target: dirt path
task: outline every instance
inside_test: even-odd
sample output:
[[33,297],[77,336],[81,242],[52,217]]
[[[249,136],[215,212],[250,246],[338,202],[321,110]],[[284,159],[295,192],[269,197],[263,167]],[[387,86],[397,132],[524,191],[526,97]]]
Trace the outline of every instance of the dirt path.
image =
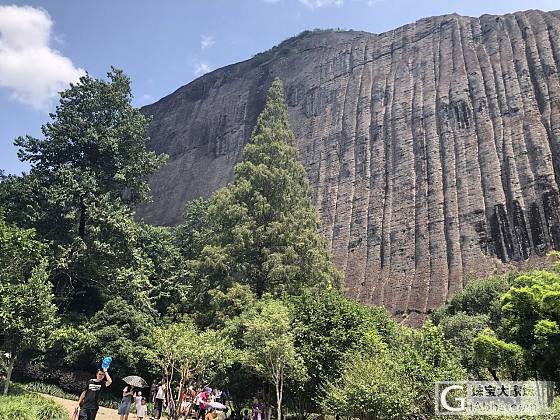
[[[77,405],[77,401],[74,401],[52,396],[44,394],[39,394],[44,397],[52,400],[66,408],[71,416],[74,412]],[[103,407],[100,407],[97,415],[96,420],[119,420],[119,416],[116,410]],[[134,414],[129,415],[129,420],[136,420],[136,415]]]

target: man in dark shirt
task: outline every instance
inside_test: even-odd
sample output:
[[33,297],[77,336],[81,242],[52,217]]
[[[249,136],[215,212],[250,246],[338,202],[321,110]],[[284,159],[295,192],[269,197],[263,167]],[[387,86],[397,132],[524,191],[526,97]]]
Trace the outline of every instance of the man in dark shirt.
[[79,416],[79,420],[95,420],[99,406],[99,400],[102,389],[103,389],[111,385],[112,380],[106,369],[99,369],[96,374],[96,378],[88,380],[87,388],[81,394],[77,405],[80,407]]

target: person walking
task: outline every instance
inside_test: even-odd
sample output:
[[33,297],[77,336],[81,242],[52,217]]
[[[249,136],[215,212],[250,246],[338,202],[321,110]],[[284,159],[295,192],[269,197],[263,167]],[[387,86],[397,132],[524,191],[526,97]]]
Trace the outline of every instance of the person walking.
[[199,395],[199,402],[197,416],[196,415],[197,420],[201,420],[199,419],[205,420],[206,410],[208,406],[209,398],[213,390],[209,387],[205,387],[205,388]]
[[147,403],[146,398],[142,397],[141,398],[141,404],[137,410],[137,420],[143,420],[146,418],[147,414]]
[[133,400],[134,394],[134,388],[128,384],[123,390],[121,403],[118,410],[118,414],[120,415],[120,420],[128,420],[129,413],[131,405]]
[[142,395],[142,393],[141,391],[137,391],[135,394],[134,399],[137,420],[140,418],[139,412],[141,411],[141,404],[143,399],[145,400]]
[[81,394],[78,401],[79,413],[78,420],[95,420],[99,409],[99,401],[101,392],[112,384],[112,380],[107,370],[108,369],[99,369],[96,374],[95,378],[88,381],[87,387]]
[[163,407],[166,403],[166,384],[163,379],[159,384],[155,395],[154,402],[153,418],[159,420],[161,417],[163,411]]
[[254,401],[252,408],[252,414],[253,420],[264,420],[264,412],[265,408],[264,403],[261,398],[255,398]]

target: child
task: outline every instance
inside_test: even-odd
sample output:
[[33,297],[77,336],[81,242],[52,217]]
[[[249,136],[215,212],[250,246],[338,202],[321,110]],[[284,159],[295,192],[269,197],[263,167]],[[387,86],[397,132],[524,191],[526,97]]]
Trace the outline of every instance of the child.
[[137,406],[137,420],[144,420],[144,419],[147,415],[147,405],[146,398],[144,397],[142,397],[140,406]]
[[138,414],[140,410],[141,404],[142,399],[143,399],[141,391],[138,391],[135,396],[134,399],[137,416],[137,420],[139,417],[139,415]]

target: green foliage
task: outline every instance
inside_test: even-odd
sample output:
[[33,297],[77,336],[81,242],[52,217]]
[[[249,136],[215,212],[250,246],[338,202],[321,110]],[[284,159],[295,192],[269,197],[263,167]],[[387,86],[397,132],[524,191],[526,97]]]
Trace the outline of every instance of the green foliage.
[[[161,315],[166,316],[178,317],[190,307],[189,301],[191,292],[191,276],[187,264],[181,252],[181,247],[176,244],[177,236],[175,230],[171,228],[151,226],[141,223],[136,245],[140,258],[144,262],[146,269],[146,292],[150,301],[142,304],[143,310],[147,311],[151,308]],[[141,290],[138,286],[135,290],[129,283],[127,296],[133,296]]]
[[182,321],[162,325],[153,329],[151,336],[151,350],[148,356],[152,364],[157,369],[153,371],[163,373],[168,383],[176,383],[180,391],[173,395],[175,406],[179,406],[181,391],[189,384],[196,382],[207,384],[213,382],[219,375],[223,374],[233,364],[237,357],[237,351],[232,347],[229,337],[214,330],[199,331],[189,318],[185,317]]
[[0,332],[4,338],[3,343],[4,348],[15,355],[24,350],[33,349],[43,349],[48,336],[54,329],[57,322],[56,307],[53,303],[52,286],[48,280],[46,269],[46,262],[42,261],[33,270],[29,279],[23,279],[18,283],[0,283]]
[[328,383],[324,392],[325,397],[322,401],[322,408],[323,412],[355,418],[370,419],[382,418],[387,419],[403,419],[415,412],[414,405],[415,395],[414,390],[410,385],[404,382],[404,378],[399,372],[399,367],[395,361],[387,352],[381,352],[374,357],[359,354],[347,363],[342,373],[342,381],[338,383]]
[[79,396],[74,394],[69,393],[54,385],[41,382],[31,382],[22,385],[25,390],[36,393],[40,393],[57,397],[65,399],[77,401],[79,398]]
[[13,396],[0,396],[0,420],[34,420],[38,419],[61,420],[69,420],[68,412],[61,406],[38,395],[30,394]]
[[489,326],[489,315],[483,314],[470,315],[461,311],[449,316],[445,316],[439,319],[439,325],[442,329],[446,339],[456,350],[460,354],[461,360],[461,365],[465,367],[468,371],[477,373],[476,376],[481,376],[478,373],[478,366],[474,364],[473,355],[471,350],[473,338],[483,330]]
[[555,381],[560,380],[560,360],[558,356],[560,349],[560,274],[556,272],[536,271],[517,277],[512,287],[501,298],[503,318],[503,324],[501,328],[501,334],[508,340],[518,344],[530,353],[531,367],[537,371],[540,378]]
[[109,81],[95,79],[88,75],[81,77],[79,82],[63,92],[55,113],[50,115],[53,121],[42,126],[44,138],[39,139],[29,136],[16,138],[15,145],[21,147],[18,156],[32,165],[32,174],[36,173],[50,182],[49,188],[63,188],[66,203],[80,211],[97,202],[96,196],[108,195],[113,200],[124,200],[131,203],[137,203],[147,197],[148,187],[145,177],[157,170],[165,158],[145,149],[148,122],[138,109],[131,107],[130,79],[120,70],[114,68],[107,74]]
[[183,215],[183,223],[177,229],[176,236],[176,240],[182,254],[186,259],[191,260],[196,259],[201,253],[204,247],[210,240],[213,229],[213,222],[208,215],[208,208],[210,201],[203,198],[198,198],[187,202]]
[[213,328],[217,329],[226,327],[229,321],[239,316],[246,310],[252,307],[256,301],[256,297],[248,285],[243,285],[235,282],[225,293],[219,289],[215,289],[208,292],[211,297],[207,312],[199,311],[197,314],[197,320],[199,325],[208,325]]
[[[20,159],[31,164],[30,174],[19,177],[9,177],[3,181],[0,190],[0,200],[4,205],[8,220],[36,228],[39,237],[50,243],[49,253],[53,261],[51,279],[55,285],[57,296],[69,300],[68,312],[80,308],[83,295],[93,288],[122,283],[129,280],[133,273],[139,283],[145,281],[145,265],[135,249],[137,228],[132,216],[132,206],[147,197],[148,189],[146,177],[157,170],[166,158],[145,149],[148,121],[131,103],[130,81],[120,70],[114,69],[108,73],[108,81],[85,76],[61,94],[60,103],[51,117],[52,121],[42,126],[44,138],[39,139],[28,136],[16,139]],[[102,299],[93,302],[90,296],[90,311],[98,309]]]
[[385,311],[379,308],[370,308],[346,297],[340,292],[336,290],[320,291],[308,291],[293,299],[293,318],[292,325],[297,351],[302,356],[309,375],[304,388],[304,397],[301,402],[297,401],[298,391],[292,400],[299,403],[298,412],[309,412],[318,408],[315,402],[321,399],[324,387],[328,381],[336,381],[342,373],[343,365],[349,357],[353,357],[361,348],[368,345],[371,333],[378,334],[386,340],[390,338],[395,333],[397,328],[396,324]]
[[[508,379],[523,379],[528,377],[557,381],[560,377],[560,364],[558,357],[560,350],[560,278],[559,272],[542,270],[515,275],[496,277],[481,281],[472,281],[445,306],[434,312],[432,319],[441,325],[447,338],[460,351],[463,364],[476,379],[488,379],[487,370],[493,378]],[[558,270],[558,262],[554,265]]]
[[451,380],[460,380],[465,376],[454,354],[449,350],[441,329],[428,323],[420,331],[404,328],[386,344],[378,334],[370,334],[370,343],[358,354],[348,358],[343,368],[341,379],[327,383],[321,405],[324,411],[348,417],[357,417],[367,419],[384,418],[388,419],[423,418],[433,415],[433,389],[436,381]]
[[99,355],[111,355],[114,360],[112,368],[116,375],[122,377],[127,376],[131,372],[135,372],[140,375],[146,375],[153,366],[147,364],[147,354],[150,343],[149,337],[155,319],[141,307],[137,308],[129,304],[120,297],[116,297],[105,304],[102,310],[96,313],[89,324],[89,329],[93,334],[92,363],[98,363]]
[[170,379],[178,377],[183,384],[187,381],[195,380],[201,382],[207,383],[233,363],[237,355],[232,347],[228,337],[213,330],[199,331],[190,319],[186,318],[180,322],[176,322],[153,328],[151,336],[151,355],[152,363],[156,366]]
[[244,331],[243,340],[245,355],[245,360],[255,371],[273,384],[278,380],[293,377],[300,379],[305,379],[306,371],[302,360],[297,353],[291,328],[291,311],[286,305],[279,301],[266,299],[247,311],[242,318],[242,323]]
[[433,414],[433,393],[435,382],[440,381],[461,380],[465,379],[466,374],[454,349],[447,343],[441,327],[432,325],[428,320],[420,330],[403,328],[402,335],[389,343],[392,353],[392,357],[399,362],[400,369],[407,383],[412,387],[417,395],[415,399],[416,415]]
[[7,370],[7,377],[4,393],[8,391],[11,374],[15,360],[23,351],[44,349],[47,338],[54,329],[58,321],[56,307],[53,302],[52,284],[48,281],[47,262],[41,255],[44,248],[34,237],[34,231],[7,225],[0,214],[0,294],[0,336],[2,340],[2,350],[11,352],[11,362]]
[[487,378],[486,365],[476,361],[472,345],[474,338],[486,328],[497,330],[501,324],[502,318],[500,298],[502,294],[506,292],[513,282],[513,274],[482,279],[473,279],[468,282],[463,290],[452,297],[449,303],[438,309],[430,316],[433,322],[442,327],[445,337],[454,347],[461,360],[461,365],[468,370],[470,377],[477,379]]
[[212,197],[207,215],[215,227],[209,243],[203,248],[199,261],[199,269],[205,281],[200,282],[196,297],[202,307],[206,290],[216,288],[228,289],[234,282],[250,285],[255,294],[259,297],[268,291],[278,296],[283,293],[298,294],[307,286],[337,287],[341,278],[339,272],[335,269],[327,246],[319,231],[319,220],[317,210],[311,205],[309,197],[309,184],[306,172],[298,158],[298,150],[293,145],[293,134],[289,128],[287,107],[284,101],[282,82],[275,80],[269,92],[267,101],[248,144],[245,148],[243,161],[235,166],[235,178],[232,184],[220,190]]
[[472,344],[474,355],[474,363],[479,366],[488,369],[494,380],[519,380],[524,368],[524,352],[520,345],[513,343],[508,343],[495,337],[495,335],[490,329],[485,329],[473,339]]
[[432,315],[432,320],[438,325],[441,319],[462,312],[467,315],[484,315],[488,316],[488,325],[494,329],[501,319],[500,303],[499,299],[502,294],[508,290],[512,283],[514,277],[511,273],[510,275],[498,276],[487,278],[470,280],[462,291],[453,296],[449,303],[435,311]]
[[265,380],[275,387],[276,397],[277,418],[280,419],[285,381],[289,379],[299,382],[304,382],[307,377],[306,369],[303,360],[296,350],[291,325],[292,315],[289,307],[277,300],[265,299],[243,314],[241,322],[243,329],[243,361]]
[[85,320],[82,325],[63,324],[58,328],[53,331],[49,338],[47,348],[45,352],[45,360],[51,368],[60,367],[83,369],[91,365],[95,357],[94,348],[96,347],[94,331],[90,331],[90,326]]
[[45,253],[46,245],[36,239],[36,233],[34,229],[21,229],[6,223],[3,212],[0,211],[0,280],[2,284],[20,282],[29,276],[32,270],[41,260]]

